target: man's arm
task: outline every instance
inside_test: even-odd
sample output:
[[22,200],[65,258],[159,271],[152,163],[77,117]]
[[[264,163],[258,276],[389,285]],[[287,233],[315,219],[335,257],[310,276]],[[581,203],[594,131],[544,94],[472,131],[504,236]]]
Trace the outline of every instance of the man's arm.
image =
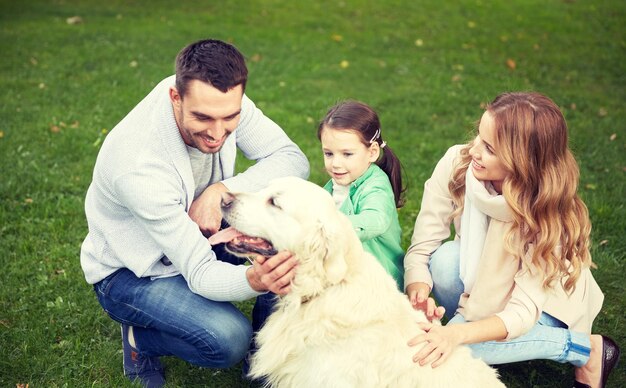
[[243,172],[233,177],[224,180],[223,184],[231,191],[256,191],[266,186],[269,181],[275,178],[287,176],[296,176],[307,180],[309,173],[309,163],[305,155],[300,149],[286,134],[283,129],[263,114],[245,94],[242,101],[242,114],[240,123],[235,132],[237,146],[247,159],[256,161],[256,163]]
[[193,201],[188,212],[189,216],[199,227],[204,236],[209,236],[215,233],[220,229],[222,217],[221,208],[221,194],[229,190],[220,181],[207,187],[201,195]]
[[[130,234],[121,230],[116,233],[121,237],[111,242],[110,248],[117,252],[119,259],[130,269],[134,268],[135,256],[128,255],[141,247],[136,243],[139,238],[151,247],[158,247],[184,277],[192,291],[207,298],[218,301],[231,301],[246,300],[266,291],[253,289],[246,276],[247,266],[237,266],[217,260],[208,241],[200,232],[197,225],[189,217],[181,200],[181,192],[171,170],[165,165],[142,166],[136,170],[118,177],[114,182],[114,189],[120,202],[131,212],[133,220],[132,224],[136,226]],[[136,276],[144,276],[141,272]]]
[[[309,164],[306,157],[299,148],[286,134],[279,126],[263,114],[245,94],[242,101],[241,121],[232,136],[236,136],[236,145],[247,159],[253,160],[257,162],[243,172],[233,177],[229,176],[228,170],[235,167],[230,165],[225,165],[223,173],[229,177],[220,182],[206,188],[202,194],[194,200],[189,210],[189,215],[198,225],[205,236],[213,234],[220,228],[222,216],[220,208],[221,194],[226,191],[256,191],[266,186],[269,181],[275,178],[287,176],[296,176],[306,179],[309,173]],[[227,143],[221,153],[223,163],[227,164],[235,162],[235,155],[225,155],[230,152]]]

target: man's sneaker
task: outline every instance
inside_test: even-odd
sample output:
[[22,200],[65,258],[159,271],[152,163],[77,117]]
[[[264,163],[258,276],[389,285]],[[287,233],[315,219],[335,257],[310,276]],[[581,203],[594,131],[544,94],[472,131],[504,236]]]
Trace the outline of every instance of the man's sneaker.
[[141,356],[136,348],[130,344],[128,336],[131,326],[122,323],[121,327],[123,346],[123,361],[124,375],[128,377],[131,381],[139,381],[145,388],[159,388],[164,386],[165,380],[162,366],[158,357],[149,357]]

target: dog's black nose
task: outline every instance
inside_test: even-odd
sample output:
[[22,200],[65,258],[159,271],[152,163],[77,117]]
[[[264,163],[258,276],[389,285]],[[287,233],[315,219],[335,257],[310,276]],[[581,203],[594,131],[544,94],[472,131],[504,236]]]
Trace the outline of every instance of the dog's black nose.
[[224,208],[229,208],[234,200],[235,200],[235,196],[231,193],[230,192],[226,192],[222,194],[221,201],[221,207]]

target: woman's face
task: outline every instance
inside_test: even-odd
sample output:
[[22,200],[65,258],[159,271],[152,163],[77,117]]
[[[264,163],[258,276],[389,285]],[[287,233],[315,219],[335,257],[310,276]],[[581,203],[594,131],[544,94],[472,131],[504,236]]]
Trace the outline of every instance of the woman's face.
[[477,136],[469,152],[472,158],[471,166],[473,174],[478,180],[485,181],[490,181],[498,193],[502,194],[502,183],[507,174],[503,164],[496,154],[494,148],[496,136],[495,122],[490,112],[486,111],[481,118]]

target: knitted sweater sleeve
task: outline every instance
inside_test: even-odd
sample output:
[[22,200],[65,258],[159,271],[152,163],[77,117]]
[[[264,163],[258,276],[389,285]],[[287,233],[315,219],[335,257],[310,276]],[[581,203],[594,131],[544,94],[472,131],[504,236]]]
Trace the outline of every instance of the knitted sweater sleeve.
[[247,159],[257,162],[236,176],[224,180],[222,183],[231,191],[256,191],[266,186],[271,179],[287,176],[295,176],[305,179],[309,176],[309,163],[305,155],[300,149],[277,124],[263,114],[245,94],[242,101],[242,112],[240,122],[236,131],[236,137],[237,147]]
[[[124,248],[124,252],[119,252],[122,258],[140,257],[141,251],[133,255],[129,250],[143,245],[158,246],[187,281],[192,291],[209,299],[220,301],[238,301],[248,299],[259,294],[251,288],[245,276],[246,266],[237,266],[216,260],[215,254],[197,226],[187,215],[184,206],[180,201],[179,189],[172,177],[168,176],[168,169],[164,166],[144,166],[117,177],[113,183],[119,199],[129,211],[134,219],[133,225],[138,229],[135,233],[120,233],[115,240],[118,245]],[[135,267],[140,265],[139,261],[125,259],[124,264],[140,276],[143,268]],[[152,241],[137,241],[138,238]],[[124,234],[129,241],[124,241]]]

